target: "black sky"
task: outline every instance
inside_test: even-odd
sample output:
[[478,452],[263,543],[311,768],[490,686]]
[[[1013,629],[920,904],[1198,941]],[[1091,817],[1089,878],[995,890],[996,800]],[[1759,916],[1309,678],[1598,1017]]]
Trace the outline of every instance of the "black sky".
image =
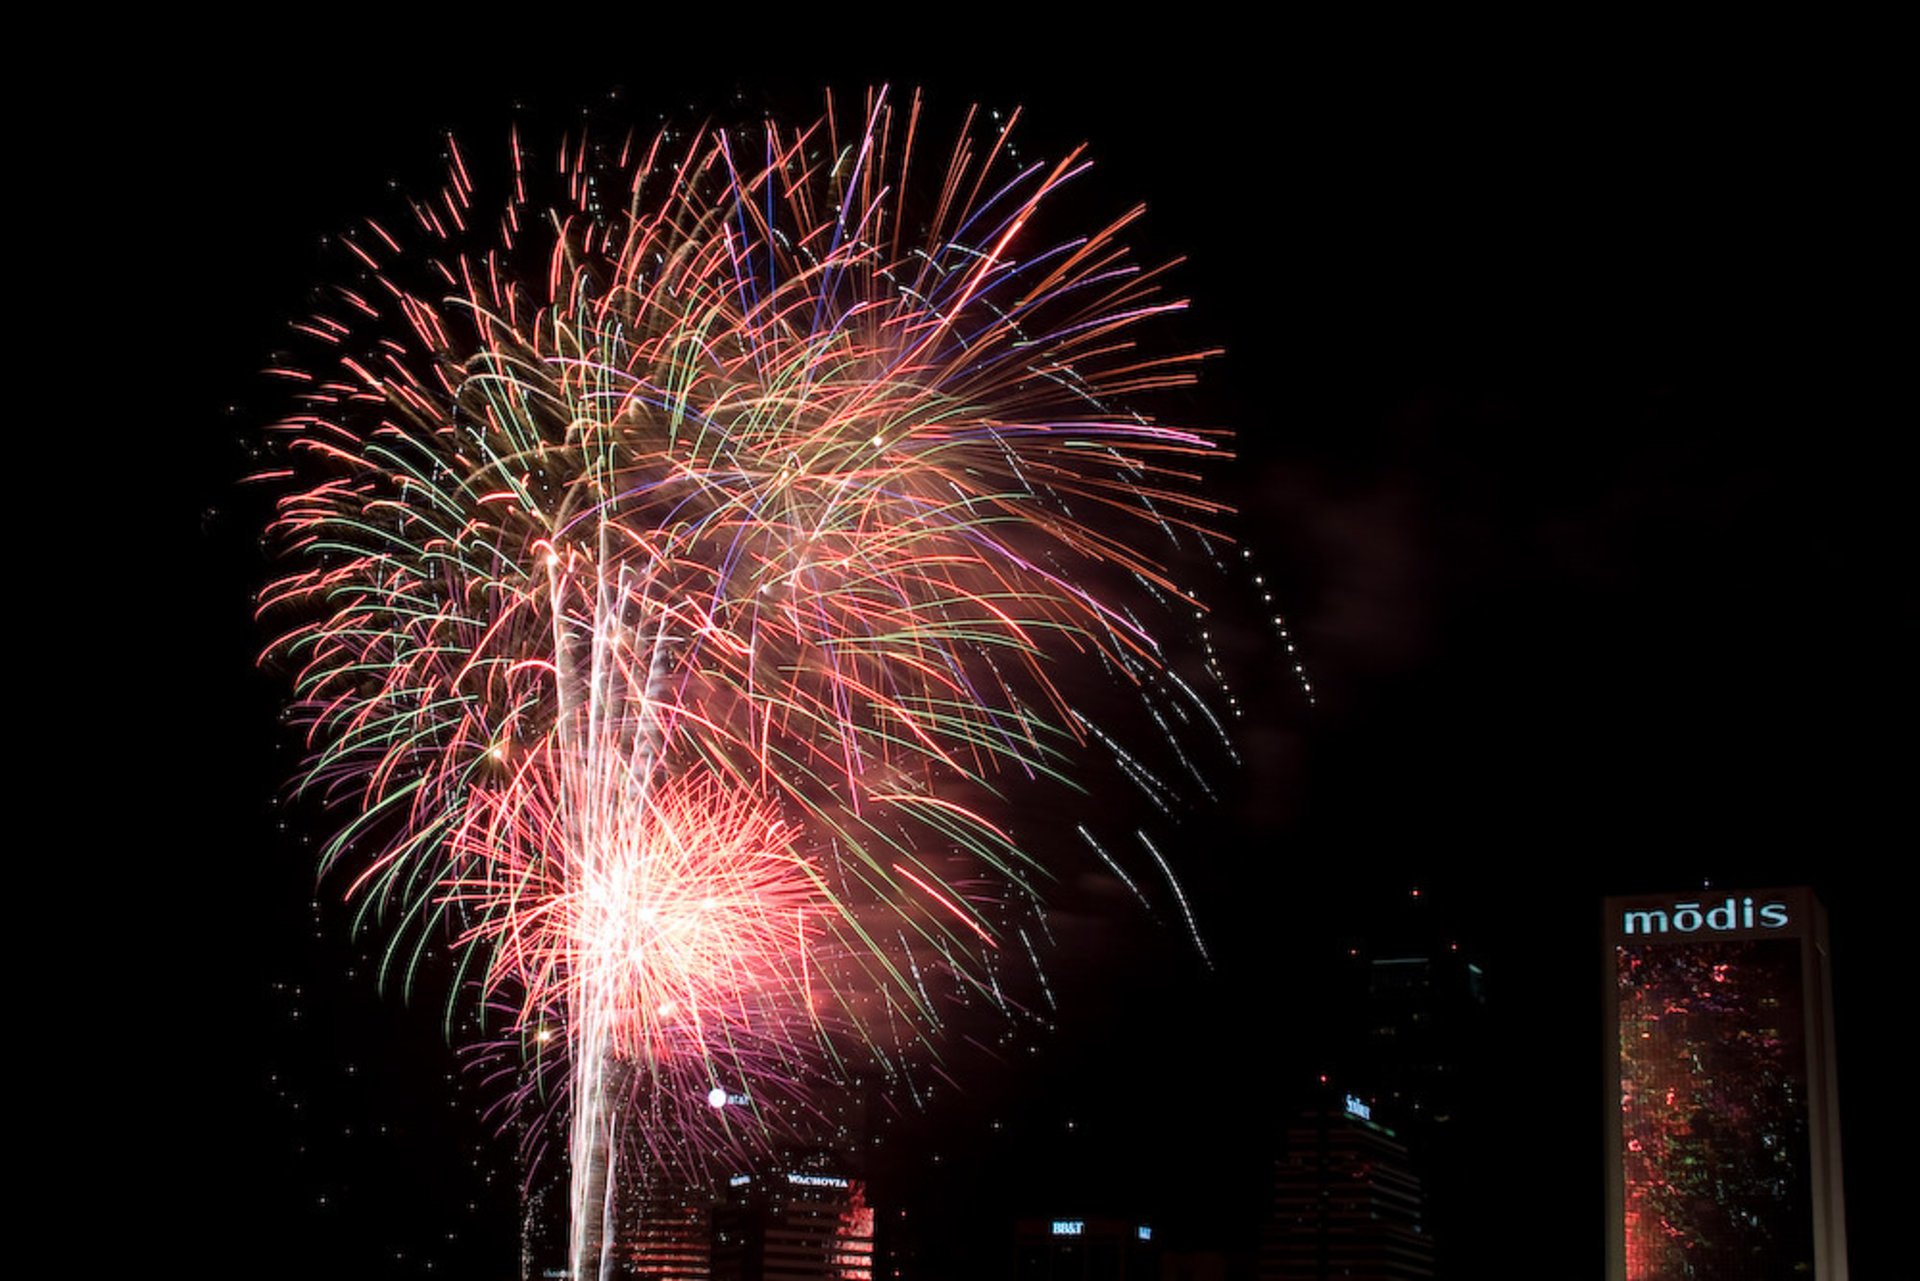
[[107,1143],[135,1146],[154,1200],[146,1239],[211,1276],[320,1275],[364,1257],[364,1276],[491,1275],[506,1164],[458,1090],[435,1003],[380,995],[338,908],[311,913],[311,861],[272,803],[290,766],[272,724],[280,689],[252,666],[260,501],[237,488],[249,440],[284,407],[260,372],[328,268],[319,240],[437,176],[443,130],[492,165],[514,119],[558,130],[582,104],[647,125],[752,101],[811,114],[821,86],[924,85],[936,108],[1023,106],[1037,151],[1091,142],[1090,206],[1148,205],[1139,258],[1185,257],[1186,334],[1225,349],[1190,400],[1196,418],[1235,430],[1243,459],[1228,481],[1317,693],[1311,707],[1249,607],[1229,606],[1220,634],[1251,711],[1222,808],[1193,818],[1180,859],[1217,966],[1207,971],[1171,927],[1119,923],[1123,958],[1101,973],[1065,965],[1063,1031],[1028,1067],[993,1071],[910,1127],[978,1185],[1040,1182],[1036,1169],[1136,1168],[1173,1203],[1196,1162],[1258,1170],[1257,1137],[1322,1059],[1336,947],[1415,884],[1486,961],[1493,993],[1484,1221],[1472,1228],[1474,1258],[1555,1259],[1554,1275],[1598,1275],[1601,1187],[1600,896],[1701,885],[1813,884],[1831,908],[1855,1269],[1894,1249],[1896,955],[1909,913],[1912,538],[1897,445],[1913,415],[1893,393],[1895,282],[1889,103],[1869,36],[1830,31],[1108,31],[1095,38],[958,30],[977,14],[844,44],[718,19],[713,37],[610,19],[524,37],[491,27],[402,37],[363,20],[280,25],[235,54],[136,55],[94,105],[109,156],[78,174],[104,283],[89,290],[135,384],[85,427],[88,450],[130,499],[94,538],[129,587],[127,625],[159,646],[162,674],[130,672],[119,645],[95,661],[116,735],[138,724],[154,802],[106,861],[117,933],[100,986],[134,993],[126,1038],[112,1037]]

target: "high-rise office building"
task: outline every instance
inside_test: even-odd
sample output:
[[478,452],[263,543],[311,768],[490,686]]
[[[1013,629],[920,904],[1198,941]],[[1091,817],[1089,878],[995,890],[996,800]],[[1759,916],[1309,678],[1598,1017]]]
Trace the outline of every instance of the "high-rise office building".
[[1766,889],[1607,899],[1605,905],[1608,1098],[1608,1279],[1617,1281],[1845,1281],[1847,1272],[1824,912],[1807,889]]
[[1507,1257],[1486,1212],[1485,1182],[1502,1174],[1488,1154],[1485,1136],[1509,1104],[1499,1093],[1508,1065],[1495,1056],[1491,1011],[1498,992],[1474,943],[1472,922],[1459,900],[1405,885],[1367,897],[1342,943],[1336,978],[1335,1036],[1320,1048],[1321,1061],[1343,1088],[1372,1104],[1391,1124],[1424,1188],[1422,1227],[1436,1243],[1435,1270],[1443,1275],[1488,1275]]
[[707,1281],[711,1276],[712,1199],[703,1187],[662,1180],[631,1198],[615,1244],[623,1278],[639,1281]]
[[1448,906],[1416,890],[1371,908],[1365,932],[1346,939],[1342,999],[1346,1024],[1337,1055],[1337,1073],[1347,1088],[1379,1103],[1401,1131],[1429,1141],[1464,1114],[1472,1117],[1475,1084],[1486,1076],[1484,1060],[1488,1023],[1488,978],[1475,952],[1462,943],[1461,930]]
[[1347,1095],[1305,1112],[1287,1129],[1284,1149],[1276,1165],[1273,1205],[1261,1246],[1260,1281],[1327,1281],[1332,1278],[1365,1278],[1369,1281],[1421,1281],[1434,1275],[1433,1242],[1424,1230],[1422,1191],[1405,1149],[1391,1129],[1373,1119],[1369,1105],[1355,1096]]
[[1014,1281],[1158,1281],[1161,1273],[1152,1226],[1133,1219],[1068,1216],[1018,1221],[1015,1231],[1016,1255]]
[[712,1273],[713,1281],[873,1281],[875,1215],[866,1198],[864,1182],[858,1179],[810,1168],[735,1175],[714,1214]]

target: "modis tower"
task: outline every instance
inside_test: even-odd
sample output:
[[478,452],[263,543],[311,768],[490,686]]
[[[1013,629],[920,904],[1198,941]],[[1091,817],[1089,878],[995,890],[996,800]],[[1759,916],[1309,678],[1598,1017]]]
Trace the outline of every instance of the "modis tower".
[[1608,1109],[1608,1281],[1847,1281],[1825,913],[1807,889],[1714,890],[1605,900]]

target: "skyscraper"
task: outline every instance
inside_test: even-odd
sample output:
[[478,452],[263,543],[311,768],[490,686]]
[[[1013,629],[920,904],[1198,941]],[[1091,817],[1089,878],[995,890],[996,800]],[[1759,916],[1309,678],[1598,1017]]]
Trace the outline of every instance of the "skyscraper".
[[1421,1185],[1410,1164],[1407,1152],[1392,1130],[1374,1120],[1366,1102],[1349,1095],[1303,1113],[1287,1130],[1284,1151],[1276,1164],[1273,1205],[1262,1243],[1259,1273],[1261,1281],[1313,1281],[1341,1277],[1368,1278],[1372,1281],[1420,1281],[1433,1276],[1433,1243],[1424,1230]]
[[1767,889],[1606,900],[1608,1095],[1608,1281],[1845,1281],[1847,1271],[1824,911],[1807,889]]
[[1375,1106],[1407,1148],[1412,1171],[1422,1179],[1422,1233],[1435,1241],[1434,1269],[1442,1275],[1488,1274],[1506,1257],[1489,1228],[1484,1181],[1501,1173],[1488,1160],[1485,1136],[1508,1103],[1499,1095],[1509,1066],[1493,1054],[1491,1002],[1498,993],[1473,940],[1474,929],[1459,900],[1407,885],[1369,897],[1343,942],[1338,987],[1338,1036],[1321,1050],[1323,1062],[1343,1088]]
[[729,1181],[727,1196],[714,1211],[713,1281],[873,1281],[875,1217],[861,1180],[810,1168],[738,1175]]
[[627,1202],[631,1209],[619,1232],[616,1252],[624,1267],[620,1275],[639,1281],[707,1281],[711,1274],[711,1198],[705,1189],[664,1179]]
[[1428,1140],[1472,1108],[1472,1085],[1482,1076],[1487,1028],[1488,977],[1474,951],[1463,945],[1456,911],[1415,889],[1369,911],[1365,934],[1347,938],[1343,998],[1348,1025],[1339,1050],[1337,1072],[1348,1090],[1378,1102],[1406,1137],[1409,1130]]
[[1014,1281],[1155,1281],[1161,1274],[1151,1226],[1131,1219],[1073,1216],[1020,1220],[1015,1227],[1016,1255]]

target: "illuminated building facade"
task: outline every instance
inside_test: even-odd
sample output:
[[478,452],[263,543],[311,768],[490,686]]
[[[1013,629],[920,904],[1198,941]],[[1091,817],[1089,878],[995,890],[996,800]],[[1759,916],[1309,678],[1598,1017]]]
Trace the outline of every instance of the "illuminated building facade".
[[815,1170],[785,1170],[767,1174],[737,1175],[730,1179],[726,1197],[714,1211],[712,1281],[873,1281],[875,1217],[861,1180]]
[[1287,1131],[1284,1150],[1276,1165],[1273,1205],[1262,1243],[1259,1272],[1260,1281],[1321,1281],[1332,1278],[1365,1278],[1369,1281],[1423,1281],[1434,1276],[1434,1247],[1424,1228],[1421,1185],[1410,1164],[1408,1152],[1392,1130],[1374,1120],[1366,1102],[1349,1095],[1303,1114]]
[[1824,912],[1808,890],[1769,888],[1606,900],[1607,1029],[1608,1097],[1608,1281],[1845,1281],[1847,1272]]
[[704,1190],[668,1184],[635,1199],[638,1204],[630,1222],[622,1224],[617,1249],[626,1269],[621,1275],[634,1281],[708,1281],[711,1276],[711,1202]]

